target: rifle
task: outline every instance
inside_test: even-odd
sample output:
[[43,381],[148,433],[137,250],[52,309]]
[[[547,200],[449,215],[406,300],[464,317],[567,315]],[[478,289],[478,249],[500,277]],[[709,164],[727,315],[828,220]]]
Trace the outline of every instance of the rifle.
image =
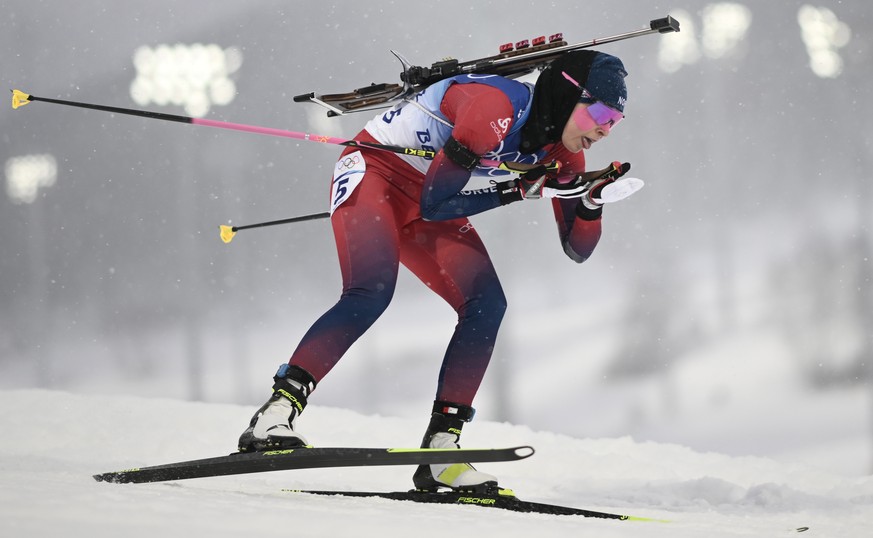
[[517,78],[543,68],[562,54],[571,51],[655,33],[679,32],[679,22],[669,16],[664,18],[652,20],[647,28],[574,44],[568,44],[561,33],[551,35],[547,40],[545,36],[500,45],[499,54],[461,63],[456,59],[448,59],[436,62],[429,67],[412,65],[396,51],[390,51],[401,63],[403,70],[400,74],[401,83],[375,83],[346,93],[318,95],[314,92],[295,96],[294,102],[309,102],[327,108],[329,117],[389,107],[395,102],[409,97],[429,85],[452,76],[470,74],[487,74],[503,76],[509,78]]

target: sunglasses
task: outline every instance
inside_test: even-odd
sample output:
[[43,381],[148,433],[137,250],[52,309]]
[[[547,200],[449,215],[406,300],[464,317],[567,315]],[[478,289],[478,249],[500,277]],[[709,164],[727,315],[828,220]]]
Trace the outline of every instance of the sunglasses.
[[585,117],[586,115],[590,117],[596,125],[610,129],[620,122],[624,117],[622,113],[615,109],[598,100],[566,72],[562,71],[562,76],[578,88],[582,90],[582,98],[594,100],[595,101],[583,110],[576,111],[573,115],[574,120],[581,129],[585,130],[589,123]]

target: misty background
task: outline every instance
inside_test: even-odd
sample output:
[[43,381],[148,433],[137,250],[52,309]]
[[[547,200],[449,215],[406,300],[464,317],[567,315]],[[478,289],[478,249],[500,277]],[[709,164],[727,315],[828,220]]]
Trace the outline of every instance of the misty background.
[[[499,1],[422,4],[388,1],[318,3],[282,1],[118,2],[83,0],[74,5],[62,1],[2,2],[0,13],[0,72],[5,86],[38,96],[187,115],[352,138],[374,113],[330,118],[316,105],[294,103],[291,97],[308,92],[337,93],[379,82],[399,82],[400,65],[388,51],[394,49],[419,66],[452,56],[464,61],[496,53],[500,44],[561,32],[570,44],[632,31],[670,13],[682,23],[680,34],[644,36],[598,48],[622,58],[629,72],[627,120],[586,154],[591,169],[626,160],[647,187],[626,201],[604,208],[604,236],[590,261],[578,266],[563,255],[548,202],[528,201],[472,218],[494,261],[510,303],[489,373],[475,404],[480,419],[506,421],[579,437],[626,436],[739,455],[763,455],[809,462],[847,474],[873,473],[873,321],[871,96],[873,4],[865,0],[802,2],[543,2]],[[330,225],[324,220],[240,232],[230,245],[219,240],[219,224],[245,224],[326,211],[332,167],[342,148],[33,102],[22,108],[0,107],[0,389],[36,388],[260,405],[269,396],[274,370],[287,359],[308,326],[338,299],[341,284]],[[391,416],[421,417],[422,428],[396,444],[417,444],[427,421],[442,355],[456,321],[454,312],[405,271],[389,310],[320,385],[310,402]],[[171,85],[155,62],[170,58],[195,85]]]

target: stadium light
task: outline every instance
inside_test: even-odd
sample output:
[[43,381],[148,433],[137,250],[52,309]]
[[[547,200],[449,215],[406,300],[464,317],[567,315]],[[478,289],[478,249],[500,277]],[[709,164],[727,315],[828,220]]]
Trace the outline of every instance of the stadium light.
[[741,4],[730,2],[723,2],[709,5],[702,11],[703,32],[701,41],[704,53],[708,58],[720,58],[728,56],[736,51],[745,38],[752,20],[752,13],[749,8]]
[[223,49],[215,44],[207,45],[196,43],[191,45],[177,44],[172,46],[164,44],[155,47],[143,46],[138,48],[133,55],[133,61],[137,74],[130,87],[130,95],[137,104],[144,106],[153,103],[160,106],[172,105],[183,106],[187,114],[194,117],[204,117],[213,105],[223,106],[232,102],[236,93],[235,84],[229,76],[238,70],[242,63],[242,53],[234,47]]
[[683,31],[667,40],[659,41],[658,65],[664,72],[673,73],[678,71],[684,66],[696,63],[703,57],[716,59],[728,57],[737,52],[747,35],[752,19],[752,12],[747,6],[733,2],[719,2],[706,5],[700,12],[701,18],[699,42],[698,43],[697,28],[691,14],[682,10],[671,11],[670,16],[682,21]]
[[802,38],[809,55],[809,64],[814,74],[822,78],[835,78],[841,74],[844,62],[836,50],[847,45],[851,38],[851,30],[847,24],[839,20],[829,8],[804,5],[798,11],[797,19],[801,29]]
[[6,192],[13,204],[30,204],[36,200],[40,188],[46,188],[55,184],[57,177],[57,164],[55,158],[48,154],[33,154],[9,158],[5,164]]
[[662,70],[668,73],[674,73],[680,70],[683,66],[695,63],[700,58],[701,53],[695,37],[696,27],[691,14],[683,10],[676,10],[668,14],[674,18],[682,21],[682,31],[674,35],[669,39],[659,40],[659,46],[657,63]]

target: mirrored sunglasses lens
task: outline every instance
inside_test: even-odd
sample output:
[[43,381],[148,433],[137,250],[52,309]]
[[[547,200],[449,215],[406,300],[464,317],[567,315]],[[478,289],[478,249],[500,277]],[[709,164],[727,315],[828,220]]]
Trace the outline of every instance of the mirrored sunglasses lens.
[[591,107],[578,107],[573,113],[571,117],[579,129],[584,132],[596,128],[598,124],[594,117],[589,111]]
[[595,102],[588,107],[588,110],[591,116],[598,125],[608,125],[613,126],[623,119],[623,114],[600,102]]

